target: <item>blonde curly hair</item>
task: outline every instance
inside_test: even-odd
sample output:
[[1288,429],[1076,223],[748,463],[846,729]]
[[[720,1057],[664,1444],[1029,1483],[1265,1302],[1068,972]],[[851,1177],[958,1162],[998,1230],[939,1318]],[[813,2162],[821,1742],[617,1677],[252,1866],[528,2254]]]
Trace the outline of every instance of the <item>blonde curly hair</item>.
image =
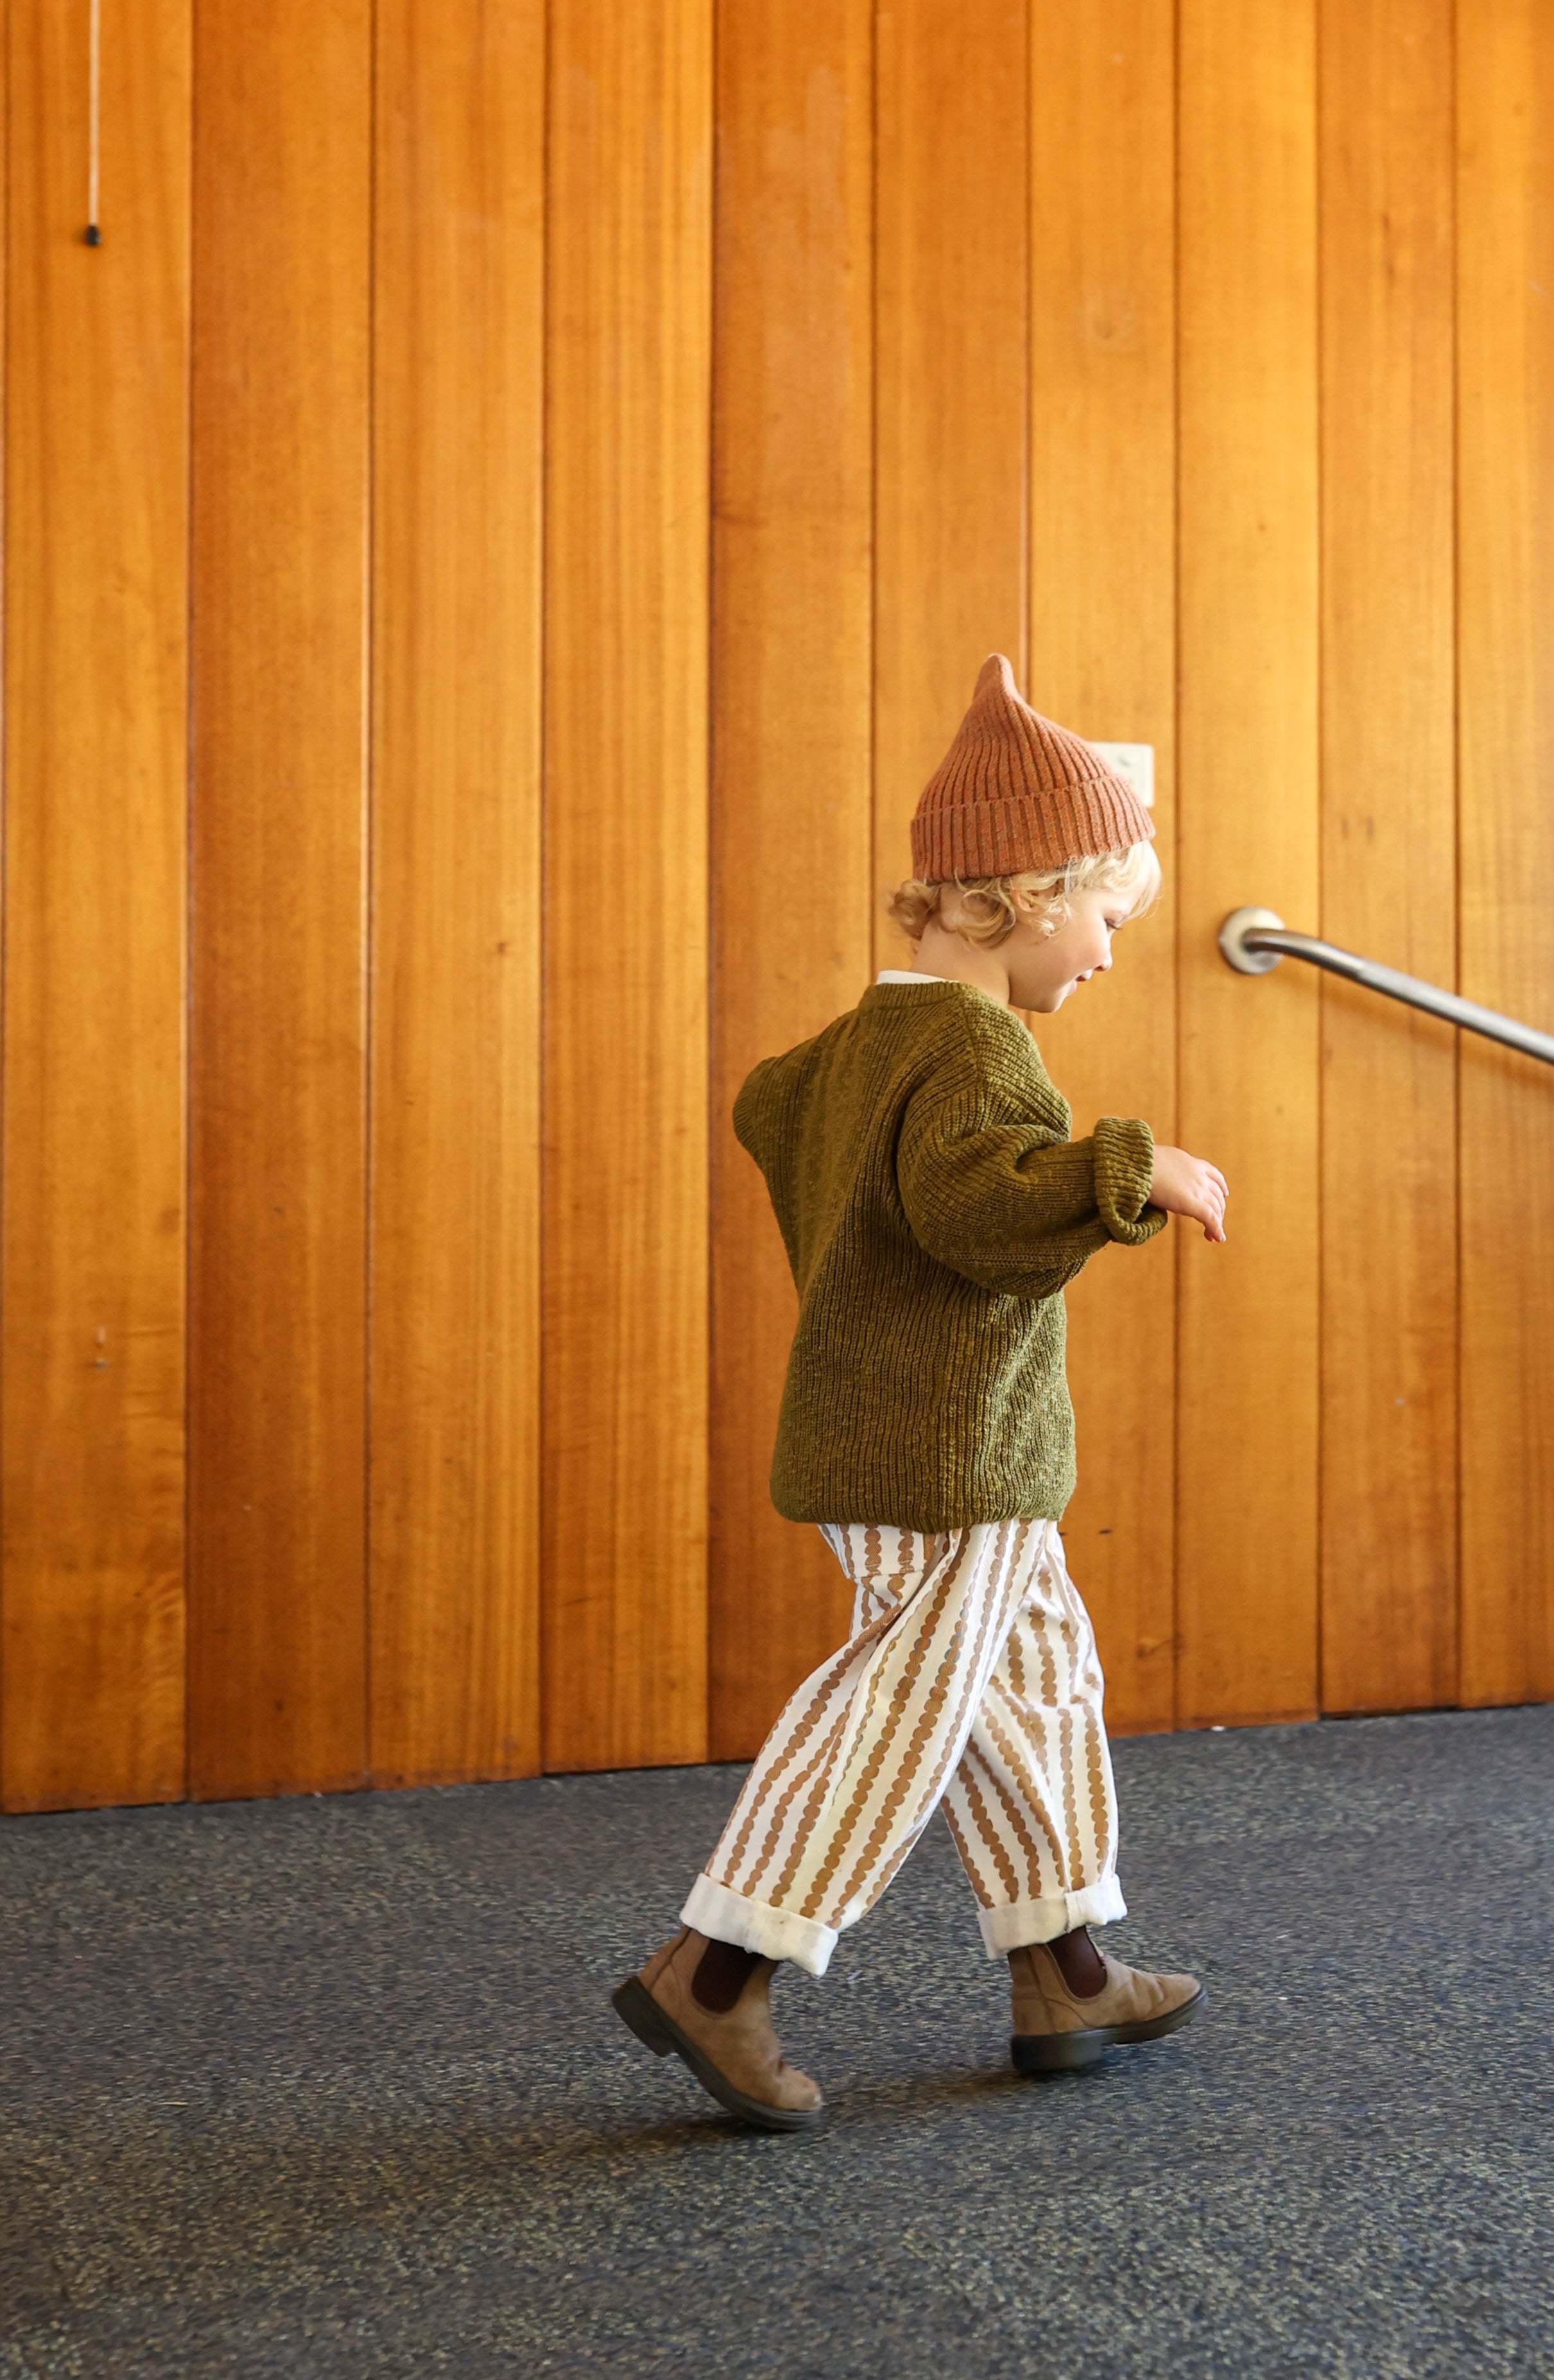
[[1014,895],[1023,892],[1044,896],[1039,932],[1048,938],[1069,918],[1072,895],[1089,890],[1120,890],[1136,893],[1128,914],[1131,920],[1145,913],[1158,897],[1161,868],[1152,842],[1142,842],[1119,850],[1072,860],[1057,870],[1029,870],[986,879],[928,884],[912,878],[898,885],[888,898],[887,914],[912,942],[919,941],[929,921],[939,913],[943,894],[953,890],[961,896],[961,909],[951,929],[971,943],[986,949],[997,946],[1012,932],[1021,914]]

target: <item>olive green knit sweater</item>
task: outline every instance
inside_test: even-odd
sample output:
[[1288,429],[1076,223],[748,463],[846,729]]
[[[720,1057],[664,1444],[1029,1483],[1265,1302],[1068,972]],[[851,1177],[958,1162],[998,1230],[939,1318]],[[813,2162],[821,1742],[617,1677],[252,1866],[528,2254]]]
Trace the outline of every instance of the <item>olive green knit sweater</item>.
[[1064,1370],[1064,1286],[1108,1239],[1138,1245],[1164,1225],[1165,1214],[1146,1207],[1154,1145],[1144,1122],[1105,1118],[1090,1139],[1070,1140],[1071,1111],[1047,1076],[1031,1036],[1012,1013],[964,984],[878,984],[815,1038],[755,1067],[735,1102],[735,1132],[765,1173],[800,1295],[800,1311],[781,1406],[771,1484],[777,1509],[795,1521],[876,1521],[929,1532],[1011,1517],[1060,1517],[1074,1486],[1073,1419]]

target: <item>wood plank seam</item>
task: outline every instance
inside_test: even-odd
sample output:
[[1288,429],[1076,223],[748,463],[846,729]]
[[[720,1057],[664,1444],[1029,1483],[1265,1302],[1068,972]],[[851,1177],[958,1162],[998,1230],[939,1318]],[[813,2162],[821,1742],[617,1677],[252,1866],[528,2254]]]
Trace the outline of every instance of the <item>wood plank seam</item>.
[[[1182,416],[1182,65],[1183,34],[1181,0],[1171,0],[1172,125],[1173,470],[1172,566],[1173,570],[1173,686],[1171,710],[1177,767],[1177,797],[1172,812],[1176,821],[1170,862],[1180,878],[1181,843],[1183,720],[1182,687],[1183,640],[1182,538],[1183,509],[1181,419]],[[1177,1732],[1182,1726],[1182,1573],[1185,1452],[1182,1425],[1182,1385],[1184,1370],[1184,1270],[1179,1261],[1174,1271],[1171,1420],[1173,1499],[1171,1519],[1172,1646],[1170,1729]],[[1179,1101],[1185,1075],[1186,1004],[1178,997],[1174,1016],[1173,1047]],[[1180,988],[1182,943],[1186,929],[1182,905],[1178,905],[1175,974]]]
[[[1450,176],[1450,396],[1451,574],[1452,630],[1450,643],[1451,693],[1452,857],[1455,895],[1452,910],[1452,987],[1462,983],[1462,832],[1461,679],[1459,626],[1460,560],[1458,442],[1460,419],[1460,342],[1457,329],[1459,261],[1458,122],[1458,0],[1452,0],[1449,9],[1448,149]],[[1453,1227],[1451,1287],[1457,1369],[1452,1444],[1456,1596],[1452,1613],[1452,1707],[1461,1707],[1462,1664],[1462,1391],[1463,1206],[1461,1181],[1462,1098],[1462,1073],[1463,1034],[1455,1033],[1451,1075]]]

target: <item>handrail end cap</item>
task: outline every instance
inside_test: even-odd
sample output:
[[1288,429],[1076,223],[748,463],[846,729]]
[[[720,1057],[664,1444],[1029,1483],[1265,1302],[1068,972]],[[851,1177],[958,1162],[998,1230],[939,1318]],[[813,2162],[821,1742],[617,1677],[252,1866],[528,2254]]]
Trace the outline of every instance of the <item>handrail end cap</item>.
[[1245,975],[1259,975],[1269,971],[1279,964],[1279,953],[1247,950],[1244,938],[1253,929],[1284,930],[1284,920],[1269,908],[1250,905],[1232,911],[1222,922],[1218,940],[1220,952],[1230,967]]

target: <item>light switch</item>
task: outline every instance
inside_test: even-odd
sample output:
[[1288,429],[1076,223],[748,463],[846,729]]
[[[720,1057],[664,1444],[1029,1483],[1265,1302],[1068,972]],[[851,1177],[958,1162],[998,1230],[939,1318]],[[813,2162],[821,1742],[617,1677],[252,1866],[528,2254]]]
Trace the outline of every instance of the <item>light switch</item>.
[[1154,806],[1154,747],[1148,744],[1089,740],[1091,747],[1130,787],[1145,808]]

